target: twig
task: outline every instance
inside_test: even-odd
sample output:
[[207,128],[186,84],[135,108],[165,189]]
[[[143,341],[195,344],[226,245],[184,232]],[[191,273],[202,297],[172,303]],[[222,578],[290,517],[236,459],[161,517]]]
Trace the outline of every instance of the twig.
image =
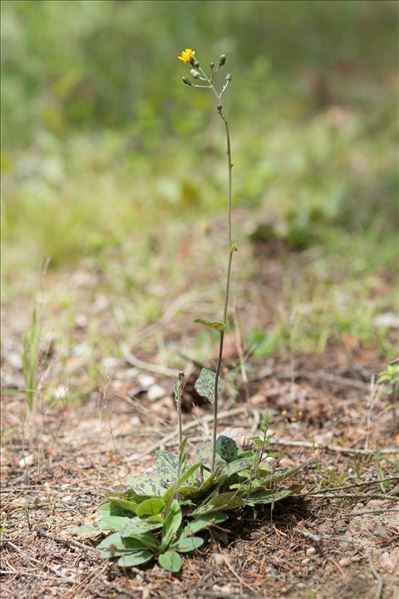
[[241,584],[253,593],[257,592],[256,591],[256,590],[247,583],[245,581],[241,576],[237,573],[229,562],[228,558],[223,554],[222,555],[223,561],[229,570],[237,579],[240,583]]
[[315,450],[320,449],[327,451],[352,455],[373,455],[377,451],[381,454],[385,455],[398,454],[399,456],[399,448],[378,448],[366,450],[367,449],[356,449],[345,447],[336,446],[319,444],[308,442],[285,440],[280,440],[274,439],[269,443],[271,445],[306,448]]
[[332,487],[318,490],[317,493],[322,493],[334,491],[342,491],[347,489],[360,487],[383,483],[383,482],[399,480],[399,476],[392,476],[381,479],[377,479],[369,481],[365,481],[344,486],[340,487]]
[[73,584],[76,583],[74,579],[64,576],[60,571],[53,567],[34,558],[27,553],[12,542],[8,540],[5,540],[6,544],[13,548],[16,552],[20,554],[24,559],[37,564],[41,566],[42,568],[46,568],[56,575],[59,578],[61,578],[66,581]]
[[[6,570],[0,570],[0,575],[6,575],[10,576],[11,575],[20,577],[31,578],[36,578],[49,581],[55,581],[59,582],[59,577],[47,575],[36,572],[30,571],[26,571],[28,570],[18,572],[14,571]],[[72,582],[68,578],[66,582]]]
[[[324,382],[352,387],[361,390],[370,390],[370,383],[365,382],[331,373],[324,372],[320,374],[313,374],[299,371],[297,371],[292,378],[292,374],[284,373],[277,375],[277,378],[284,380],[285,379],[292,380],[293,377],[295,380],[299,379]],[[376,389],[381,390],[387,390],[387,387],[383,385],[376,385]]]
[[397,496],[381,494],[374,494],[358,493],[360,494],[355,493],[337,494],[330,494],[306,493],[306,492],[301,495],[303,497],[308,497],[328,499],[336,498],[341,499],[353,498],[358,499],[375,499],[394,500],[398,500]]
[[177,369],[171,369],[167,367],[146,362],[140,359],[133,355],[130,351],[126,350],[124,356],[127,362],[131,365],[139,369],[169,377],[173,377],[174,378],[178,376],[179,372]]
[[[146,451],[139,455],[133,454],[125,459],[128,461],[138,460],[150,454],[167,443],[178,437],[178,430],[175,430],[149,447]],[[207,415],[202,418],[185,424],[182,428],[183,433],[199,427],[203,424],[213,421],[213,415]],[[234,409],[220,412],[218,418],[219,420],[247,412],[249,407],[242,406]]]
[[330,560],[335,566],[341,575],[343,578],[344,576],[344,572],[342,568],[339,564],[334,558],[330,557]]
[[208,597],[216,599],[232,599],[233,596],[235,598],[233,599],[253,599],[253,595],[249,596],[250,595],[236,595],[232,596],[230,593],[227,593],[215,591],[209,591],[197,590],[199,591],[194,590],[195,595],[199,597]]
[[369,510],[365,510],[357,512],[349,512],[345,513],[345,512],[340,514],[341,517],[353,517],[365,515],[376,514],[386,513],[389,512],[394,513],[399,512],[399,507],[398,509],[392,508],[387,508],[385,509]]
[[377,582],[377,587],[375,597],[375,599],[380,599],[382,595],[383,585],[383,580],[382,578],[375,568],[373,564],[371,556],[371,551],[368,555],[368,559],[371,571]]
[[43,529],[39,527],[36,527],[35,531],[39,537],[44,537],[49,539],[64,546],[64,547],[68,547],[73,546],[82,549],[86,551],[91,551],[98,555],[98,550],[94,547],[85,544],[75,540],[63,539],[54,536]]
[[95,569],[94,573],[90,571],[83,579],[78,585],[71,589],[69,593],[65,595],[65,599],[73,599],[76,597],[83,597],[82,592],[87,588],[102,574],[107,570],[109,566],[108,562],[104,563],[106,564],[101,564]]
[[323,540],[322,537],[321,537],[310,532],[302,529],[298,527],[297,527],[293,530],[297,533],[298,533],[305,538],[309,539],[310,540],[316,544],[319,545],[321,544]]

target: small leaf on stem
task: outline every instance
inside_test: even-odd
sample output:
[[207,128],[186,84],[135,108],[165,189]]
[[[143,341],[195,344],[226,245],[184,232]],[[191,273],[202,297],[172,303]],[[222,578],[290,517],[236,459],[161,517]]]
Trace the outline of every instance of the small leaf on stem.
[[[215,399],[215,386],[216,374],[208,369],[203,368],[195,384],[195,388],[197,392],[201,397],[206,397],[212,404]],[[218,396],[222,393],[224,385],[222,380],[219,377],[218,382]]]
[[196,319],[194,322],[197,324],[199,324],[208,328],[210,328],[219,332],[220,334],[226,328],[222,322],[214,321],[209,321],[201,319]]

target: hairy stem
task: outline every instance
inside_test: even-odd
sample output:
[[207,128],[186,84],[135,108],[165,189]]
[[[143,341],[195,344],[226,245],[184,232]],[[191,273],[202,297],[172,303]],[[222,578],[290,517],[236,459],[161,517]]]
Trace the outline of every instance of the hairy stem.
[[233,254],[236,249],[232,244],[232,171],[233,165],[232,161],[231,148],[230,133],[228,121],[223,111],[223,107],[221,103],[221,98],[223,93],[227,87],[228,82],[219,94],[213,83],[213,79],[220,66],[220,64],[210,79],[206,74],[202,68],[198,66],[199,70],[206,80],[209,86],[216,97],[218,114],[224,122],[225,128],[227,151],[228,181],[228,259],[223,317],[223,329],[220,333],[218,359],[216,371],[214,393],[213,416],[212,451],[211,470],[215,470],[218,409],[218,385],[222,363],[225,331],[227,326],[229,296],[230,294],[231,271]]
[[228,260],[226,282],[225,299],[223,315],[223,329],[220,333],[218,360],[216,371],[213,410],[213,424],[212,447],[212,458],[211,467],[213,472],[215,467],[216,453],[217,426],[218,412],[218,385],[222,363],[225,331],[227,324],[230,289],[232,260],[233,254],[235,250],[232,246],[232,170],[233,166],[232,162],[231,149],[230,134],[228,122],[220,102],[220,96],[218,96],[219,100],[218,109],[218,113],[224,122],[225,126],[227,149],[228,181]]

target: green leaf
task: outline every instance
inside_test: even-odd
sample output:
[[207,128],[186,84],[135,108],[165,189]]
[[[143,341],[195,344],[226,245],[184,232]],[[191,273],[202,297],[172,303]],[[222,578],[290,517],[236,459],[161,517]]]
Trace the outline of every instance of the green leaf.
[[182,553],[194,551],[202,545],[204,541],[201,537],[191,536],[193,537],[187,537],[179,540],[178,544],[172,546]]
[[259,415],[259,429],[263,432],[265,433],[267,431],[270,421],[272,417],[272,413],[264,412]]
[[101,521],[102,525],[106,527],[110,530],[114,530],[118,531],[122,528],[127,524],[129,523],[130,519],[126,517],[115,516],[105,515],[107,514],[103,515],[102,514]]
[[[215,386],[216,374],[208,369],[203,368],[200,373],[200,374],[195,383],[195,388],[197,392],[201,397],[206,397],[212,404],[215,399]],[[224,387],[223,382],[220,377],[218,380],[218,396],[220,396],[222,392]]]
[[144,496],[155,496],[162,497],[167,489],[162,483],[159,479],[145,476],[140,476],[129,479],[128,483],[129,485],[128,492],[132,491],[137,494]]
[[223,513],[219,513],[215,514],[211,514],[199,516],[188,523],[185,527],[182,534],[186,537],[193,535],[202,530],[223,522],[228,519],[228,515]]
[[[100,556],[103,558],[107,558],[118,557],[134,550],[147,550],[148,546],[156,549],[158,545],[150,544],[146,538],[146,544],[139,539],[127,538],[122,539],[121,535],[118,533],[113,533],[104,539],[97,547],[98,549],[102,550]],[[153,538],[157,541],[156,537]]]
[[263,439],[258,436],[253,438],[252,437],[252,442],[258,447],[264,447],[268,445],[268,441]]
[[125,537],[122,533],[121,535],[123,542],[129,546],[127,547],[133,546],[134,548],[149,549],[153,549],[157,550],[159,548],[160,544],[159,538],[153,534],[149,532],[143,532],[143,533],[131,535],[129,537]]
[[[151,516],[146,517],[145,520],[148,522],[164,522],[164,516],[161,512],[160,514],[156,514]],[[166,504],[165,500],[164,503]]]
[[132,513],[136,514],[137,508],[137,503],[122,498],[116,497],[111,497],[109,498],[112,514],[112,515],[119,516],[125,516],[126,512],[128,513]]
[[176,454],[171,452],[159,450],[156,455],[156,466],[160,479],[162,483],[166,483],[167,485],[175,483],[177,479],[179,464],[179,456]]
[[176,573],[180,571],[182,562],[180,555],[175,551],[168,551],[161,554],[158,558],[159,565],[164,569],[168,571]]
[[172,504],[171,504],[169,513],[166,518],[163,528],[162,533],[162,547],[163,549],[167,548],[174,539],[182,521],[182,514],[180,505],[177,500],[173,500]]
[[192,475],[200,468],[202,464],[200,463],[196,463],[187,470],[180,478],[177,485],[176,490],[178,490],[184,483],[188,481],[191,485],[195,483],[198,485],[200,481]]
[[140,503],[137,507],[137,514],[139,517],[148,516],[158,515],[163,511],[165,507],[165,503],[163,499],[157,498],[150,498]]
[[154,522],[146,520],[143,520],[137,517],[131,519],[121,528],[120,533],[122,537],[128,537],[136,535],[139,535],[143,533],[162,528],[163,524],[159,522]]
[[275,451],[268,451],[267,453],[267,457],[272,457],[277,458],[281,456],[281,452],[277,450]]
[[197,496],[199,493],[199,487],[191,486],[192,485],[187,485],[182,487],[180,487],[178,492],[180,497],[184,497],[188,498]]
[[231,462],[237,459],[240,449],[239,445],[231,438],[220,434],[216,442],[216,454],[220,456],[224,460],[227,462]]
[[298,466],[293,467],[271,475],[266,479],[269,483],[273,482],[277,482],[281,481],[295,473],[301,469],[306,465],[312,462],[312,459],[311,461],[301,464]]
[[105,515],[111,515],[111,503],[109,502],[106,503],[101,505],[97,510],[97,512],[101,518]]
[[240,477],[249,479],[252,475],[251,471],[248,469],[245,469],[241,470],[237,473]]
[[97,546],[98,549],[102,549],[114,547],[115,549],[124,551],[126,548],[122,541],[121,537],[119,533],[112,533],[112,534],[103,539]]
[[90,536],[98,536],[102,532],[110,530],[110,527],[104,524],[100,521],[89,525],[84,525],[72,528],[72,533],[85,534],[90,534]]
[[236,491],[234,492],[226,492],[215,496],[210,499],[207,504],[201,506],[192,512],[192,515],[198,515],[209,514],[213,512],[221,511],[226,510],[234,510],[239,508],[245,505],[245,500],[239,496]]
[[224,331],[225,327],[223,323],[216,321],[209,321],[201,319],[196,319],[194,322],[201,325],[211,329],[215,330],[220,333]]
[[231,462],[227,464],[221,469],[220,476],[228,478],[245,470],[253,465],[253,458],[241,458]]
[[256,495],[251,496],[247,498],[247,503],[250,505],[255,505],[260,504],[264,505],[276,502],[281,500],[288,496],[293,494],[294,490],[289,488],[288,489],[284,489],[277,491],[262,492]]
[[145,550],[129,553],[119,558],[118,565],[122,567],[130,567],[139,565],[148,562],[154,555],[152,552]]

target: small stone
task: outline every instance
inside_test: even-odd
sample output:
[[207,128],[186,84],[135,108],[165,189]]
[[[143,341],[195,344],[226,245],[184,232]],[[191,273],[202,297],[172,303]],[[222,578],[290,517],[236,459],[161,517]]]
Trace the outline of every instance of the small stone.
[[223,554],[219,553],[215,553],[212,555],[213,559],[217,565],[221,565],[225,563]]
[[75,326],[80,329],[83,329],[87,327],[88,323],[88,319],[86,315],[84,314],[77,314],[75,317]]
[[147,394],[149,401],[153,402],[158,400],[166,396],[167,392],[160,386],[158,385],[154,385],[149,388]]
[[266,398],[265,394],[261,393],[256,393],[256,394],[252,396],[249,400],[250,404],[254,406],[258,406],[266,402],[267,398]]
[[382,538],[389,536],[389,534],[385,527],[381,525],[376,525],[378,526],[373,527],[372,531],[375,536]]
[[348,556],[346,556],[342,558],[338,562],[341,567],[348,567],[351,563],[351,558]]
[[148,374],[141,373],[137,375],[137,380],[140,385],[143,389],[148,389],[153,385],[155,384],[155,380],[154,377],[149,374]]
[[367,509],[379,509],[385,507],[386,501],[386,500],[371,499],[367,504]]
[[62,385],[59,385],[55,388],[53,393],[54,399],[59,400],[65,399],[67,395],[68,391],[67,387],[65,385],[61,384]]
[[316,554],[316,550],[315,547],[311,547],[307,549],[306,554],[309,557],[313,556]]
[[72,496],[71,495],[67,495],[62,498],[62,500],[65,504],[66,503],[70,502],[72,500]]
[[22,468],[28,467],[32,465],[34,461],[34,458],[32,454],[29,454],[25,456],[19,461],[19,467]]
[[310,562],[310,558],[304,558],[303,560],[302,558],[301,564],[304,565],[308,565]]
[[115,369],[118,365],[119,363],[119,359],[113,356],[107,356],[102,359],[102,366],[107,370],[111,370]]
[[229,595],[231,595],[232,589],[233,588],[229,585],[225,585],[221,588],[221,592],[225,593]]
[[389,553],[387,550],[381,556],[380,560],[379,565],[385,572],[393,573],[397,571],[399,566],[399,550],[396,556],[394,552]]
[[284,457],[279,460],[279,464],[281,467],[288,468],[294,467],[296,464],[296,462],[290,458],[286,457]]

